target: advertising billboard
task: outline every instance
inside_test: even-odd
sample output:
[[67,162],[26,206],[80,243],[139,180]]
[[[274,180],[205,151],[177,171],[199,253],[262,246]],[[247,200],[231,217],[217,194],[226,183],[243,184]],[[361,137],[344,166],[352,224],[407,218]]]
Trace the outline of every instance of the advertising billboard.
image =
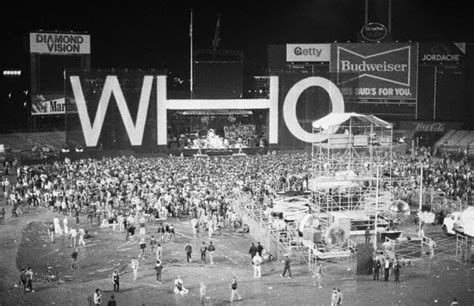
[[[81,69],[86,70],[90,70],[90,35],[79,33],[72,33],[58,32],[54,33],[40,32],[29,32],[30,82],[31,104],[31,114],[35,116],[36,124],[41,126],[41,119],[49,120],[41,116],[52,115],[65,115],[66,111],[71,112],[77,112],[75,101],[69,97],[65,96],[65,71]],[[62,125],[62,123],[58,121],[58,124]]]
[[55,33],[33,32],[30,34],[29,41],[30,53],[32,53],[62,55],[81,54],[90,54],[90,35],[77,34],[71,33]]
[[458,65],[463,63],[465,55],[466,45],[465,43],[439,42],[431,43],[419,43],[419,61],[420,65]]
[[55,98],[52,96],[47,96],[41,95],[35,98],[37,99],[32,100],[32,107],[31,111],[32,115],[63,115],[67,112],[77,112],[77,108],[75,103],[73,99],[68,99],[68,101],[63,97],[59,97]]
[[330,44],[286,44],[286,62],[329,62],[331,57],[330,50]]
[[336,75],[336,84],[340,87],[344,86],[343,94],[353,100],[371,99],[386,100],[416,100],[417,96],[417,68],[418,56],[416,44],[390,43],[350,43],[346,44],[332,44],[331,53],[330,71]]

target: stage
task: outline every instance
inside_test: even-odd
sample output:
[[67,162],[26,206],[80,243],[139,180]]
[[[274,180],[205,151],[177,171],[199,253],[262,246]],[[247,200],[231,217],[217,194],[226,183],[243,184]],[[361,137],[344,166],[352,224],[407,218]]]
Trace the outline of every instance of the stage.
[[[246,155],[267,154],[267,148],[255,147],[251,148],[244,148],[240,149],[236,148],[218,149],[202,149],[200,154],[210,156],[230,156],[234,155],[239,154],[239,151]],[[167,152],[169,155],[176,156],[181,156],[181,154],[184,156],[195,156],[200,151],[197,149],[184,149],[175,148],[171,149],[168,149]]]

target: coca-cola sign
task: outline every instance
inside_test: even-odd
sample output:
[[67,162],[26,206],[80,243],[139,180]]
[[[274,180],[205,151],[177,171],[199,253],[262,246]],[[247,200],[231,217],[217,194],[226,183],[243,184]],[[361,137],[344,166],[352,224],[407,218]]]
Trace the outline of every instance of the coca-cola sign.
[[384,25],[380,23],[372,22],[372,23],[365,24],[361,30],[361,36],[366,40],[372,42],[381,41],[386,38],[386,37],[388,33],[387,29]]
[[415,130],[418,132],[432,132],[443,133],[445,130],[445,124],[443,123],[436,122],[432,123],[418,123],[416,126]]

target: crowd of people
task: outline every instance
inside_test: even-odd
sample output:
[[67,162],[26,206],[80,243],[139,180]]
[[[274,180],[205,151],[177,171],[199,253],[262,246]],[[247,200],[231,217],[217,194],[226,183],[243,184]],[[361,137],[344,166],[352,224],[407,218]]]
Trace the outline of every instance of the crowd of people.
[[[139,237],[145,237],[145,222],[150,219],[187,218],[191,220],[194,236],[199,237],[199,228],[207,230],[209,237],[224,227],[235,228],[240,223],[233,208],[233,202],[242,199],[243,194],[256,203],[268,203],[282,191],[307,192],[312,172],[312,160],[308,153],[280,153],[276,154],[258,155],[245,158],[217,157],[209,159],[167,158],[143,158],[127,157],[105,158],[99,160],[85,159],[72,162],[68,160],[51,164],[15,167],[16,179],[10,180],[6,175],[2,182],[4,196],[12,209],[12,217],[18,217],[24,208],[30,206],[44,206],[58,214],[51,223],[49,231],[52,243],[55,235],[62,235],[60,215],[64,215],[63,226],[70,239],[73,250],[71,269],[78,269],[78,255],[77,244],[83,244],[86,233],[83,227],[67,226],[67,216],[75,218],[78,225],[80,216],[87,217],[90,221],[97,220],[97,224],[126,232],[126,240],[135,238],[135,226],[140,228]],[[423,183],[427,187],[444,192],[446,196],[469,200],[472,195],[472,169],[467,159],[453,160],[447,155],[433,158],[427,149],[409,155],[394,154],[390,167],[386,164],[383,172],[392,171],[393,177],[404,177],[408,183],[394,183],[401,197],[415,190],[420,164],[426,166]],[[149,243],[153,254],[156,247],[157,260],[156,264],[157,282],[161,283],[161,273],[163,266],[161,255],[163,242],[171,240],[174,233],[173,224],[163,223],[160,228],[156,240],[153,235]],[[261,278],[261,249],[250,249],[255,278]],[[202,244],[201,251],[201,260],[206,261],[207,251],[212,264],[215,246]],[[289,258],[285,258],[282,276],[291,276]],[[175,285],[180,294],[185,291],[179,276]],[[119,275],[113,275],[114,290],[119,291]],[[139,243],[142,253],[138,255],[144,257],[146,241],[142,238]],[[139,262],[134,260],[131,264],[135,280]],[[232,299],[241,297],[233,288]],[[189,261],[191,252],[186,244],[185,249]],[[373,260],[383,266],[385,262]],[[4,219],[5,212],[0,217]]]
[[428,148],[422,148],[413,154],[394,154],[393,163],[392,177],[397,178],[401,178],[407,183],[400,185],[399,198],[409,200],[412,194],[418,191],[420,182],[420,168],[423,168],[423,183],[424,187],[450,200],[467,202],[471,202],[473,198],[473,169],[471,164],[466,155],[462,155],[455,158],[447,153],[443,153],[439,156],[433,156]]
[[[113,223],[125,219],[128,215],[137,216],[143,214],[152,215],[157,218],[188,216],[198,217],[200,222],[204,222],[203,216],[217,219],[217,225],[221,224],[221,219],[229,220],[232,213],[231,202],[241,191],[255,195],[271,197],[281,190],[302,190],[304,185],[303,180],[308,178],[310,166],[307,154],[261,155],[243,159],[217,158],[208,160],[198,159],[164,158],[140,158],[128,157],[80,160],[75,162],[58,162],[48,165],[17,167],[16,180],[11,182],[7,176],[2,181],[4,195],[12,209],[12,216],[17,217],[25,206],[46,206],[60,214],[87,215],[89,219],[98,218]],[[301,178],[301,173],[307,173],[306,178]]]

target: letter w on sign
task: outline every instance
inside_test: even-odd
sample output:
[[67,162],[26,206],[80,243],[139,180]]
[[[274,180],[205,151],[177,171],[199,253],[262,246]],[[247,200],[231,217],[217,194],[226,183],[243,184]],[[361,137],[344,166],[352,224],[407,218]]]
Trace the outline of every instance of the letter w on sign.
[[137,115],[136,124],[134,124],[124,96],[119,83],[117,76],[107,76],[98,105],[93,124],[91,121],[84,96],[79,76],[71,76],[70,80],[84,136],[85,142],[87,146],[96,146],[100,135],[111,96],[114,96],[123,122],[132,146],[140,146],[142,142],[144,130],[153,81],[153,76],[144,76]]
[[410,86],[411,71],[410,70],[411,47],[407,46],[370,54],[366,54],[373,50],[367,48],[355,51],[348,48],[337,46],[337,83],[338,85],[350,82],[358,79],[369,78],[385,81],[394,84],[406,86]]

